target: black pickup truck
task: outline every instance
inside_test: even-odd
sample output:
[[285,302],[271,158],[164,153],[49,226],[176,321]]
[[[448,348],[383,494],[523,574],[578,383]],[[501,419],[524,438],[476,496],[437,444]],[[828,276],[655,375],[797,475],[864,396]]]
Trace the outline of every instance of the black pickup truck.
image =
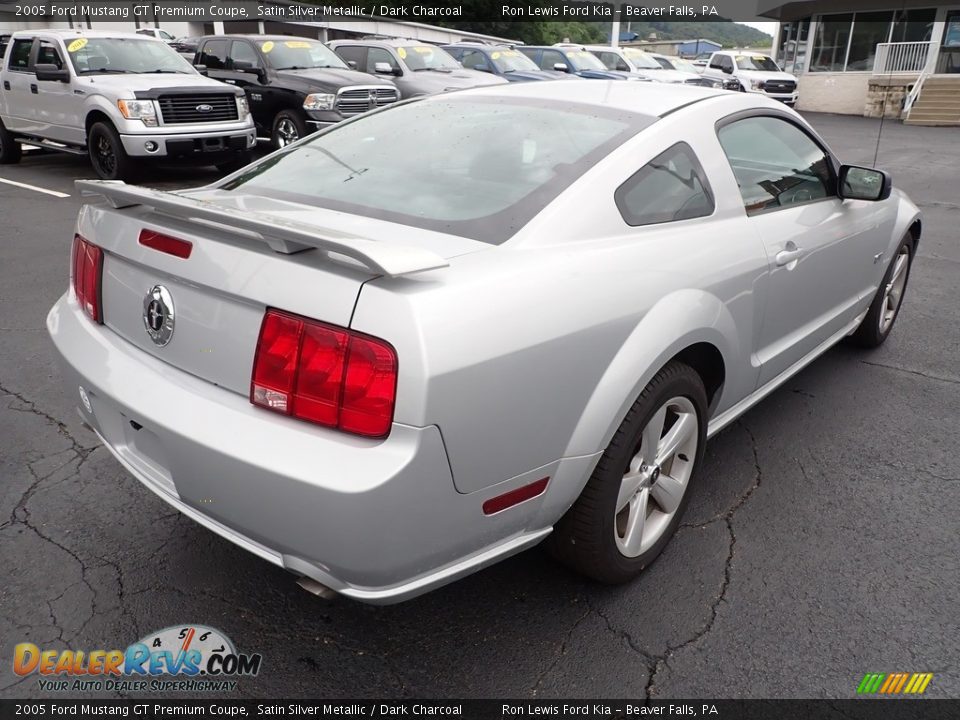
[[274,147],[279,148],[321,128],[367,111],[394,103],[400,98],[393,82],[351,69],[330,49],[318,41],[290,36],[250,35],[208,35],[199,39],[194,64],[205,67],[209,77],[240,87],[245,90],[252,115],[260,136],[269,136]]

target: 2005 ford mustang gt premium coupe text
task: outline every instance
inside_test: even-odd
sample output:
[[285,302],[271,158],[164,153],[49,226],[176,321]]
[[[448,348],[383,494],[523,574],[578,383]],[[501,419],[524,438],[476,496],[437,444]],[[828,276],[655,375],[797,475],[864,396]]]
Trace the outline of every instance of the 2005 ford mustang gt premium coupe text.
[[400,601],[455,579],[543,540],[562,561],[602,582],[628,581],[659,555],[679,523],[697,475],[706,440],[844,336],[864,347],[878,346],[888,337],[900,307],[921,228],[918,210],[880,171],[841,164],[817,135],[793,110],[759,96],[686,87],[597,81],[588,83],[531,83],[431,96],[362,116],[290,146],[208,187],[171,193],[106,182],[78,182],[82,192],[100,198],[80,211],[73,248],[72,287],[51,310],[47,323],[80,413],[126,469],[165,501],[216,533],[297,575],[313,589],[378,603]]

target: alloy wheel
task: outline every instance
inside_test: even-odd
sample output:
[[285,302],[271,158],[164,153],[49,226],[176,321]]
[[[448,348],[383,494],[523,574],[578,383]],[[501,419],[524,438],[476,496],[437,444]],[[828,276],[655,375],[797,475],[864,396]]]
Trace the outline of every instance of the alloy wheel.
[[879,331],[884,335],[891,327],[897,315],[902,301],[907,279],[907,272],[910,262],[910,249],[904,245],[900,251],[895,261],[893,271],[889,280],[884,289],[883,303],[879,317]]
[[294,142],[300,138],[295,124],[290,118],[283,118],[277,125],[276,133],[279,147],[284,147]]
[[656,411],[642,431],[640,444],[630,462],[622,479],[615,509],[614,533],[618,550],[626,557],[637,557],[651,548],[665,533],[685,494],[694,467],[699,437],[698,416],[693,404],[687,397],[679,396],[668,400]]

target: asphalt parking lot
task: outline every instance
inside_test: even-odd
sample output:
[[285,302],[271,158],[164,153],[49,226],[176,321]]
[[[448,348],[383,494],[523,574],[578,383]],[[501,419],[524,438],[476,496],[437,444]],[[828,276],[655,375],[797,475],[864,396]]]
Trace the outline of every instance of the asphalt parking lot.
[[[66,288],[72,228],[79,203],[71,181],[93,175],[85,159],[44,153],[0,169],[0,178],[67,195],[62,198],[0,181],[0,567],[0,697],[44,697],[35,677],[17,678],[10,667],[14,644],[27,641],[52,649],[121,649],[154,629],[199,622],[224,630],[241,651],[263,654],[261,674],[241,681],[234,697],[852,697],[865,672],[933,672],[927,696],[960,698],[960,518],[960,460],[956,451],[960,413],[960,212],[960,134],[955,129],[910,127],[887,121],[877,147],[879,120],[811,114],[810,119],[843,160],[887,168],[924,211],[924,234],[898,325],[886,345],[868,355],[842,346],[831,351],[713,440],[684,524],[661,558],[634,585],[612,588],[585,583],[535,549],[439,591],[398,606],[370,607],[343,600],[323,601],[301,590],[290,575],[221,539],[173,511],[130,477],[81,424],[60,381],[44,322],[47,310]],[[145,182],[166,189],[211,181],[213,171],[156,170]]]

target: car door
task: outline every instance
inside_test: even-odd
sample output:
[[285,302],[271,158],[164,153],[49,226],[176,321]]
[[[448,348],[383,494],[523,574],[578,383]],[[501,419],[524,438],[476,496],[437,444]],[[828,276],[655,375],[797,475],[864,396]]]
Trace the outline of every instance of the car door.
[[785,115],[759,113],[735,116],[720,125],[717,134],[743,199],[748,229],[759,237],[766,249],[770,266],[769,289],[757,346],[758,359],[761,365],[760,386],[771,380],[842,331],[864,308],[873,293],[878,238],[876,210],[845,203],[837,195],[836,162],[801,124]]
[[[82,134],[76,130],[84,124],[78,121],[77,114],[74,109],[78,104],[73,95],[73,89],[70,82],[39,80],[34,76],[37,93],[34,97],[38,133],[52,140],[68,143],[83,143]],[[41,64],[53,65],[60,69],[69,69],[69,64],[63,56],[56,41],[50,39],[38,38],[35,59],[31,69],[35,72],[35,66]]]
[[3,90],[5,97],[6,116],[3,122],[10,131],[28,132],[32,131],[36,120],[34,97],[31,87],[36,88],[36,79],[30,69],[33,42],[33,38],[17,38],[12,41],[5,56],[6,70],[3,80]]
[[[222,72],[224,82],[241,87],[245,92],[252,115],[257,128],[269,131],[276,111],[266,84],[267,75],[264,60],[252,43],[246,40],[233,39],[229,47],[225,69]],[[247,70],[242,71],[238,69],[238,63]]]

